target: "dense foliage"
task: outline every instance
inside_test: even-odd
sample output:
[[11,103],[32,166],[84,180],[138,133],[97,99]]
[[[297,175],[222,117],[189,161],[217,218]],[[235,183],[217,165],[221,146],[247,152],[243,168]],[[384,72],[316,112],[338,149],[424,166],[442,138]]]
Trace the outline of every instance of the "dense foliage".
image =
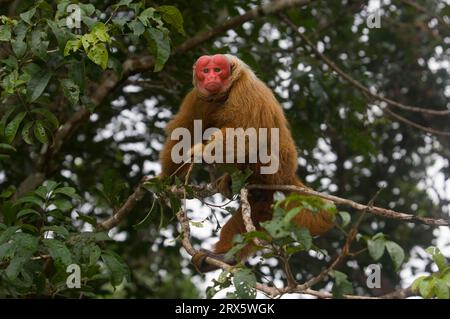
[[[327,66],[278,15],[263,16],[191,45],[188,40],[260,5],[259,1],[132,1],[38,1],[1,1],[0,20],[0,297],[186,297],[213,296],[219,289],[235,285],[230,297],[255,296],[254,284],[262,278],[278,282],[282,278],[282,266],[268,254],[231,274],[225,271],[211,284],[196,272],[181,248],[174,211],[179,205],[178,200],[169,196],[173,210],[155,200],[154,194],[167,194],[166,184],[148,184],[145,196],[121,224],[108,232],[99,225],[120,208],[144,176],[154,176],[158,171],[158,152],[164,140],[163,129],[192,85],[192,64],[199,55],[207,53],[232,53],[244,60],[276,93],[285,110],[301,157],[299,175],[311,188],[367,204],[382,187],[375,200],[375,205],[421,216],[449,219],[449,195],[444,192],[444,183],[449,181],[450,137],[444,134],[430,134],[399,119],[396,114],[415,123],[441,131],[450,131],[448,116],[438,116],[388,107],[355,87]],[[398,102],[423,108],[446,110],[449,106],[450,7],[446,1],[417,1],[417,7],[405,1],[384,1],[381,10],[381,28],[367,28],[367,1],[343,0],[339,1],[313,1],[305,6],[283,11],[319,49],[342,69],[371,90]],[[429,272],[414,283],[422,296],[448,298],[450,269],[439,249],[430,248],[423,267],[403,263],[423,248],[436,244],[435,239],[442,233],[429,226],[402,222],[366,214],[352,248],[357,254],[313,288],[326,288],[339,298],[344,294],[381,295],[401,287],[400,269],[408,269],[409,276]],[[234,253],[247,241],[260,237],[286,253],[297,280],[304,281],[317,274],[338,254],[356,212],[348,207],[328,208],[336,211],[338,227],[323,237],[313,238],[303,229],[297,229],[288,222],[292,213],[276,206],[273,220],[264,225],[265,231],[237,238]],[[382,288],[367,288],[364,268],[375,262],[382,263]],[[208,219],[193,226],[213,226],[231,212],[212,207]],[[67,266],[77,264],[81,272],[81,288],[69,288]],[[193,182],[206,181],[207,172],[196,167]],[[314,208],[318,203],[302,197],[304,206]],[[236,177],[235,192],[239,190],[245,178]],[[194,236],[193,243],[199,245],[201,240]]]

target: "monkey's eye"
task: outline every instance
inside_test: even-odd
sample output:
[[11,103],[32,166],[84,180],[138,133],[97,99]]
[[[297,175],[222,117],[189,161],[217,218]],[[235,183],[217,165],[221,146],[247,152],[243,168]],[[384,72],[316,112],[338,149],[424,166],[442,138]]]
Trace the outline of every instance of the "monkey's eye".
[[214,68],[214,72],[218,73],[219,72],[222,70],[219,68]]
[[208,73],[209,69],[208,71],[208,68],[204,68],[203,71],[203,73]]

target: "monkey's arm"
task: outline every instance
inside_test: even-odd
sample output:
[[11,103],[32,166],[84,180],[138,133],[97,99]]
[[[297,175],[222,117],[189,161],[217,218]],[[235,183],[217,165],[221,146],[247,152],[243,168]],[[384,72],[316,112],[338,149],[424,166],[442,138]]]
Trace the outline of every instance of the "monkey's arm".
[[193,135],[193,126],[195,115],[195,108],[194,106],[197,96],[195,92],[191,91],[184,99],[179,111],[167,125],[165,130],[166,134],[166,141],[160,153],[160,161],[162,168],[161,176],[169,176],[174,175],[182,177],[186,174],[189,165],[182,163],[175,163],[172,158],[172,148],[181,141],[177,140],[172,140],[171,135],[174,130],[178,128],[184,128],[189,130]]

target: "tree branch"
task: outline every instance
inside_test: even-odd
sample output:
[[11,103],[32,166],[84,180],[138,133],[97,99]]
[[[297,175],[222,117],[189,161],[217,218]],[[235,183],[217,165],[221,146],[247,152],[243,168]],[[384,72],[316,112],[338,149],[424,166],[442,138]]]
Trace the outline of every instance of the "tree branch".
[[[256,228],[253,223],[251,216],[251,207],[248,201],[248,191],[246,188],[242,188],[240,194],[241,204],[242,216],[244,223],[246,231],[247,232],[251,232],[256,231]],[[253,241],[256,246],[265,246],[265,244],[258,238],[253,238]]]
[[450,109],[442,110],[438,110],[427,108],[421,108],[414,106],[406,105],[385,97],[373,92],[368,88],[345,72],[326,56],[318,50],[314,44],[302,33],[299,31],[297,26],[287,17],[285,15],[279,14],[282,20],[303,40],[318,57],[322,60],[332,69],[345,80],[351,84],[375,99],[383,101],[390,105],[407,111],[423,113],[424,114],[442,116],[446,116],[450,115]]
[[381,188],[373,197],[369,202],[367,208],[361,212],[361,214],[358,219],[353,225],[346,237],[346,241],[343,247],[341,252],[331,265],[320,273],[320,274],[312,278],[303,284],[299,285],[296,289],[308,289],[316,284],[320,282],[333,270],[347,258],[350,254],[350,245],[354,240],[358,232],[358,229],[368,209],[373,206],[374,202],[376,198],[379,194],[381,190]]
[[[231,29],[237,28],[244,23],[267,15],[275,14],[283,10],[308,4],[315,0],[280,0],[255,7],[242,15],[231,18],[210,30],[201,33],[187,40],[174,50],[173,54],[185,52]],[[25,184],[26,179],[21,183],[13,197],[13,201],[34,189],[30,186],[40,185],[46,178],[52,158],[59,152],[61,148],[83,123],[89,119],[90,113],[86,107],[82,106],[66,123],[59,128],[55,134],[53,144],[45,150],[43,155],[39,158],[36,171],[30,174],[35,175],[40,174],[38,178],[31,177]],[[149,70],[154,66],[154,57],[147,55],[128,59],[123,64],[123,76],[120,80],[117,75],[111,71],[105,73],[101,82],[95,90],[91,100],[95,106],[101,105],[110,94],[116,88],[127,79],[131,75]]]
[[450,28],[450,24],[444,20],[441,16],[430,13],[426,8],[415,2],[410,0],[400,0],[401,2],[414,8],[420,12],[427,14],[428,16],[432,18],[436,18],[442,25],[448,28]]
[[145,176],[141,182],[134,191],[128,198],[122,206],[109,218],[101,223],[98,227],[99,229],[108,230],[118,225],[132,210],[136,205],[144,196],[146,191],[143,186],[143,183],[149,179]]
[[[281,288],[260,283],[256,283],[256,289],[261,292],[272,298],[289,293],[295,293],[306,294],[326,299],[333,297],[332,293],[313,290],[311,287],[320,282],[339,264],[350,254],[350,245],[356,235],[364,213],[377,211],[375,214],[405,221],[414,221],[410,219],[415,216],[410,215],[387,210],[373,206],[373,202],[378,194],[378,192],[366,206],[352,201],[329,195],[324,194],[302,187],[287,185],[248,185],[241,193],[241,201],[243,198],[243,217],[245,221],[246,231],[252,231],[256,229],[251,220],[251,214],[250,207],[246,208],[247,194],[247,189],[266,189],[292,191],[304,194],[321,197],[332,201],[339,204],[345,204],[362,211],[362,214],[349,231],[341,253],[333,262],[333,263],[318,275],[310,279],[305,283],[293,286],[291,285]],[[99,229],[110,229],[120,223],[131,211],[143,197],[146,192],[142,184],[150,178],[144,177],[142,181],[120,209],[110,218],[100,224]],[[185,209],[181,208],[176,215],[181,227],[181,241],[182,245],[190,256],[193,256],[199,252],[192,245],[190,241],[190,230],[189,221]],[[415,294],[408,288],[392,292],[380,297],[374,297],[351,295],[343,296],[348,299],[374,299],[397,298],[405,298]],[[207,256],[204,261],[226,271],[232,272],[234,267],[220,260]],[[211,184],[201,186],[195,185],[190,187],[197,193],[206,196],[211,196],[214,192]],[[419,222],[435,225],[449,225],[450,221],[440,220],[436,220],[429,218]],[[186,190],[182,187],[174,187],[172,190],[174,195],[185,198],[186,194]],[[387,211],[382,214],[378,212],[380,210]],[[290,269],[285,269],[288,273]]]
[[246,186],[249,189],[258,189],[275,190],[297,192],[302,194],[316,196],[332,201],[337,204],[347,205],[357,210],[366,211],[372,214],[392,219],[408,222],[424,224],[435,226],[450,226],[450,220],[442,219],[437,219],[412,215],[374,206],[370,207],[353,201],[348,199],[341,198],[336,196],[330,195],[315,191],[306,187],[302,187],[291,185],[266,185],[255,184]]

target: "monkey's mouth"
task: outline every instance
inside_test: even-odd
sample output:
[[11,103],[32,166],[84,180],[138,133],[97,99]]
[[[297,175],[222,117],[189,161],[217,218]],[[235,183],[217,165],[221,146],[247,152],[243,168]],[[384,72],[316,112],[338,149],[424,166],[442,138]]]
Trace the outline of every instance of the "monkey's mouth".
[[220,91],[221,85],[219,82],[210,82],[206,84],[205,87],[206,90],[211,93],[216,93]]

